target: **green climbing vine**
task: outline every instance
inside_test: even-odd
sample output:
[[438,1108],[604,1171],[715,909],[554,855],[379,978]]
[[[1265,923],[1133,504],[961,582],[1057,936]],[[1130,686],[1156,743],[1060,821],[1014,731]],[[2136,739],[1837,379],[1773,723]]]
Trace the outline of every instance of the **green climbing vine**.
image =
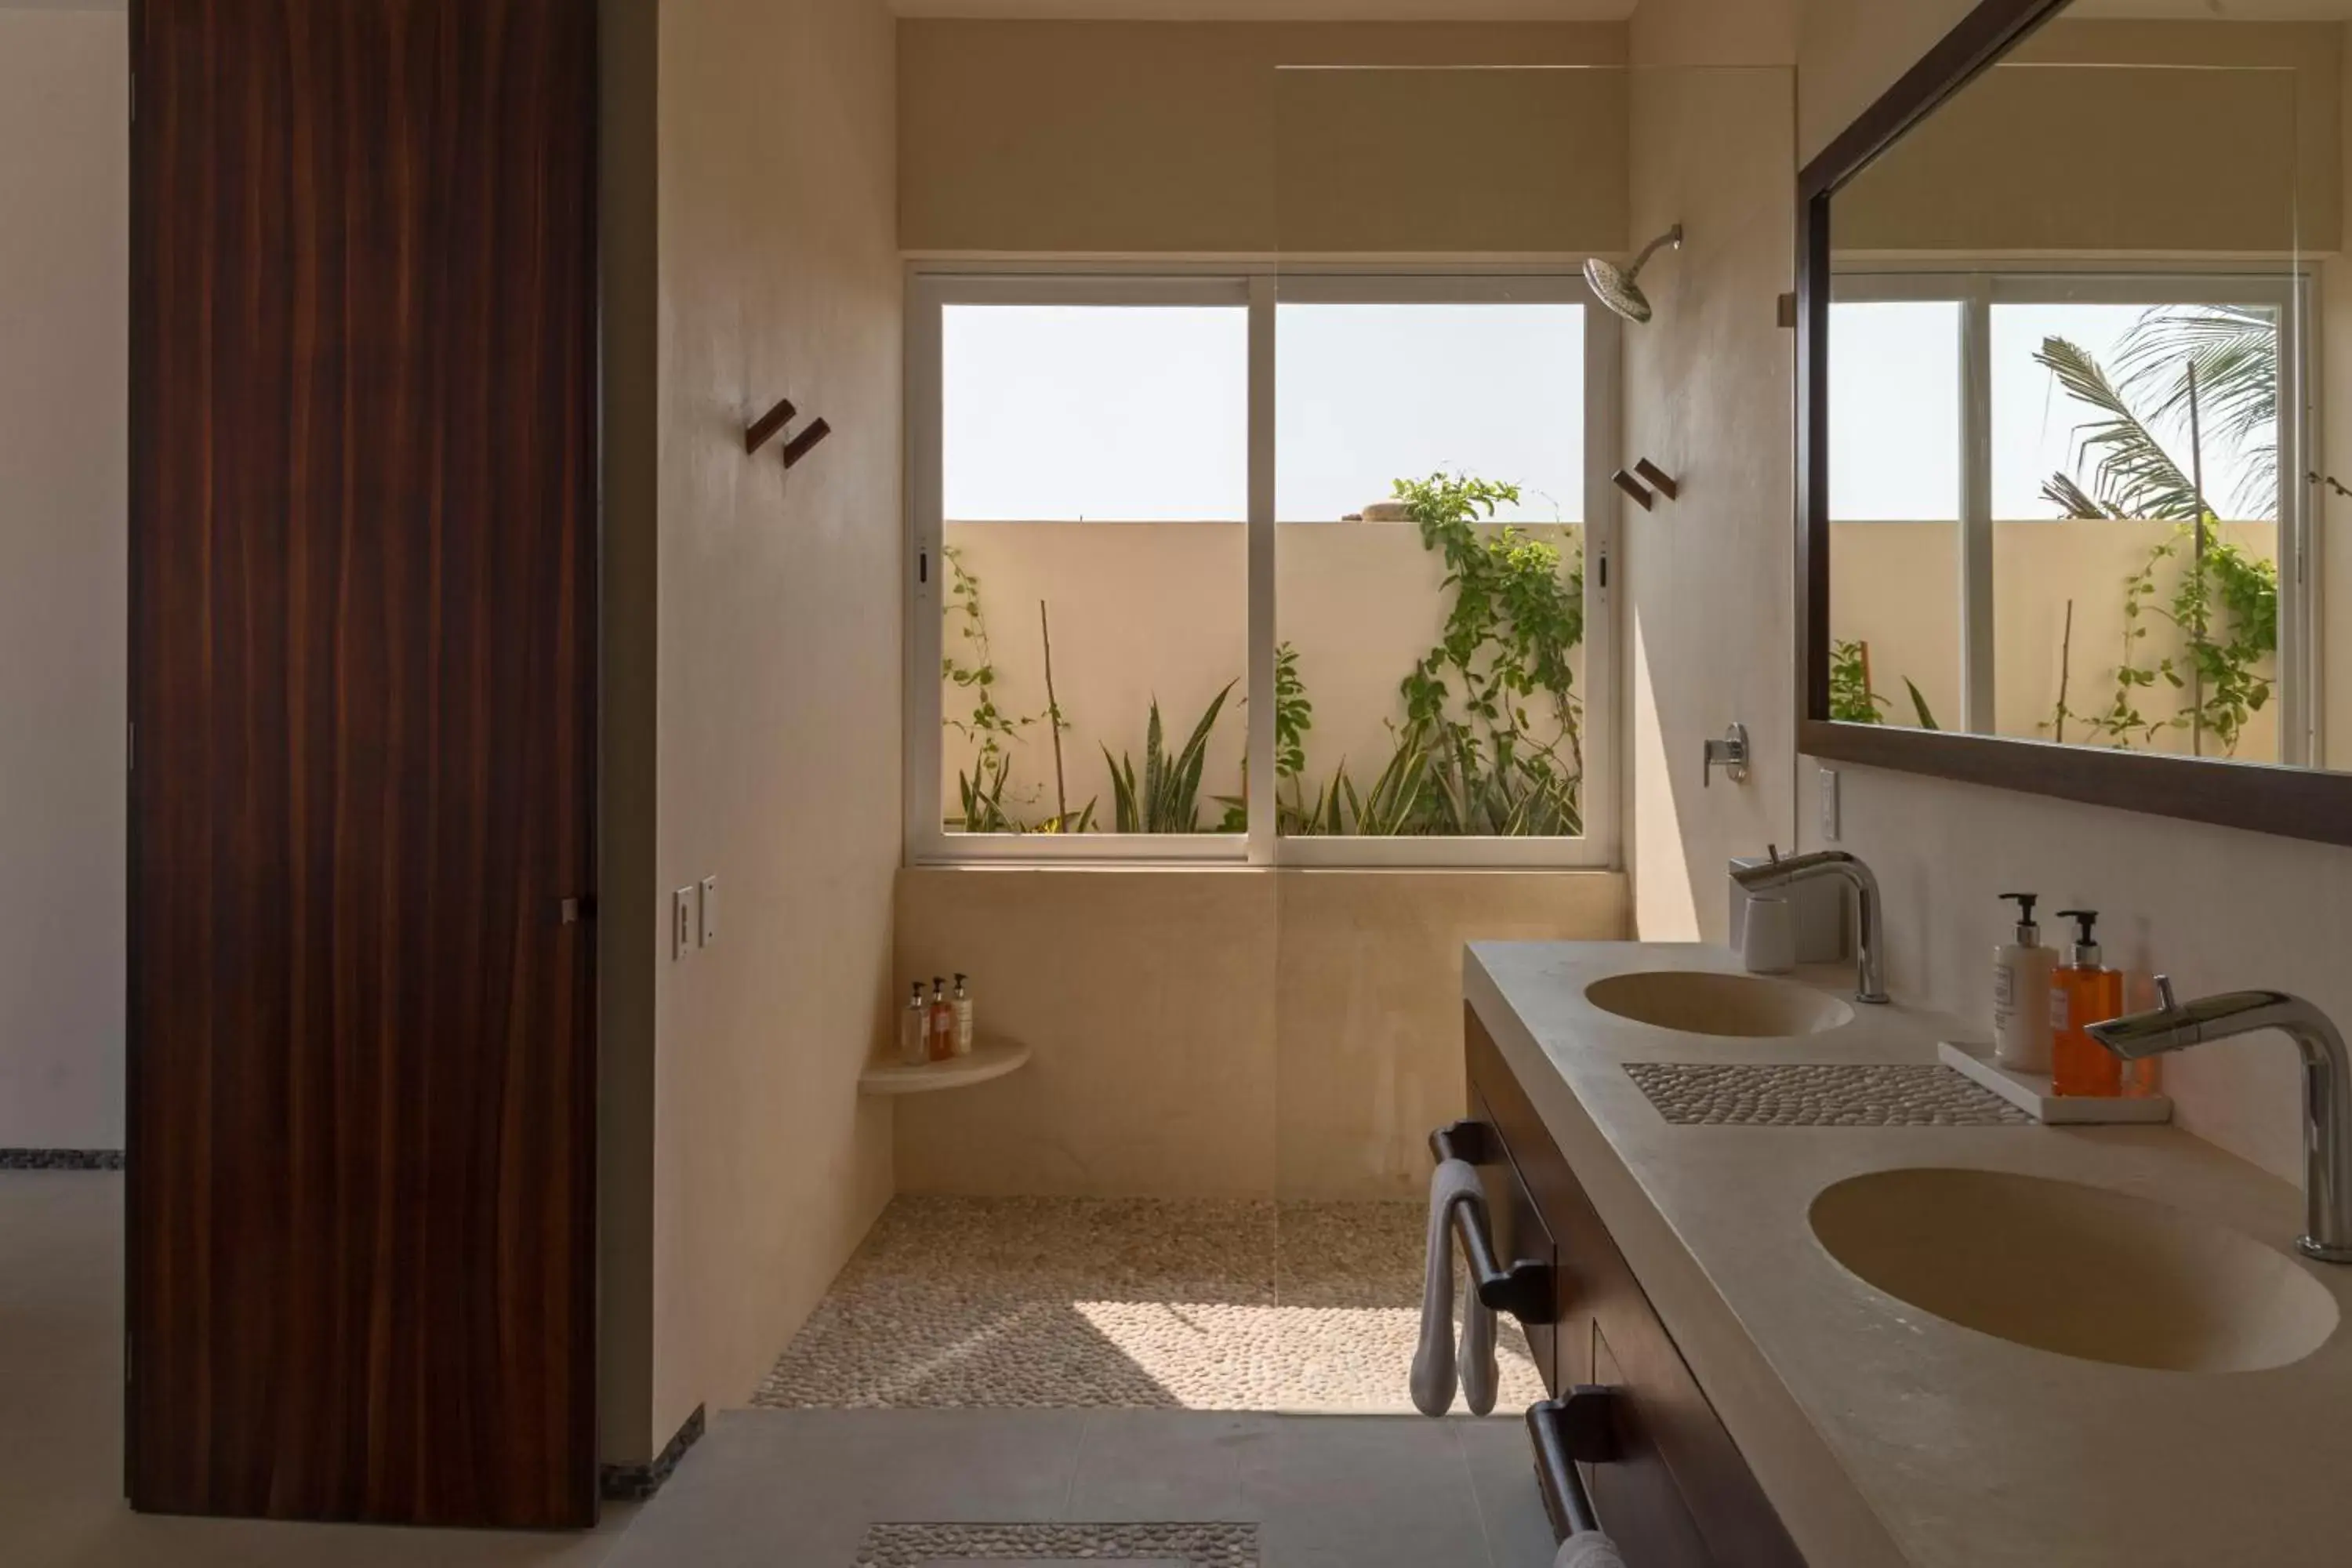
[[[2105,710],[2083,718],[2089,733],[2117,747],[2147,742],[2167,728],[2210,737],[2233,755],[2250,721],[2269,704],[2276,679],[2264,668],[2278,648],[2278,581],[2276,564],[2210,533],[2201,561],[2183,558],[2194,547],[2193,525],[2182,522],[2155,546],[2124,584],[2124,632],[2113,697]],[[2154,654],[2150,640],[2159,624],[2168,625],[2180,637],[2175,651]],[[2149,711],[2142,702],[2163,690],[2188,694],[2168,711]],[[2177,563],[2179,569],[2168,592],[2159,581],[2159,573]]]

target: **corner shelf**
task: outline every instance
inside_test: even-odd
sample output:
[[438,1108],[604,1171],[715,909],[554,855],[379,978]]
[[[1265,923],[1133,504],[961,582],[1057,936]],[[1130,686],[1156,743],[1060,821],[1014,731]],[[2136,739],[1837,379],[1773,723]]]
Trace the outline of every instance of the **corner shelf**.
[[912,1066],[891,1062],[870,1065],[863,1073],[858,1083],[862,1095],[890,1096],[940,1091],[971,1086],[1005,1076],[1028,1064],[1032,1052],[1028,1045],[999,1041],[977,1043],[970,1055]]

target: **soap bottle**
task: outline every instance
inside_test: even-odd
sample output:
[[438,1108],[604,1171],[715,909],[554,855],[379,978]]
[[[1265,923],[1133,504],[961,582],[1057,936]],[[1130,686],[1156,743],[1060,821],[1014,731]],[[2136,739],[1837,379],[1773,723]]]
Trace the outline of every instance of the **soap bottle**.
[[2116,1097],[2122,1093],[2122,1061],[2086,1034],[2087,1026],[2120,1017],[2123,1008],[2122,973],[2104,966],[2095,931],[2097,910],[2067,910],[2060,917],[2078,921],[2078,940],[2071,946],[2068,963],[2053,972],[2050,998],[2050,1020],[2053,1040],[2053,1092],[2061,1096]]
[[918,981],[912,984],[910,1003],[899,1014],[898,1046],[901,1063],[908,1066],[923,1066],[929,1058],[929,1013],[924,1000],[922,984]]
[[2052,984],[2056,954],[2042,945],[2033,910],[2039,894],[2010,893],[2000,896],[2019,905],[2013,942],[1995,947],[1993,975],[1993,1038],[1996,1061],[2001,1066],[2023,1072],[2046,1074],[2052,1071]]
[[974,1007],[964,973],[959,973],[954,977],[954,988],[951,1000],[954,1018],[954,1055],[968,1056],[972,1053],[974,1038]]
[[934,976],[931,1004],[929,1010],[929,1058],[932,1061],[945,1061],[954,1055],[955,1012],[946,994],[944,978]]

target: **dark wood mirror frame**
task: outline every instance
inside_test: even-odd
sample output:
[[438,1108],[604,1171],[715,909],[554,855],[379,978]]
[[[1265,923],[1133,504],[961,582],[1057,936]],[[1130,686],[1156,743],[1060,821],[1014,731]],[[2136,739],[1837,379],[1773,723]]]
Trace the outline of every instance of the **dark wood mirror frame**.
[[2305,839],[2352,845],[2352,774],[2245,763],[2102,750],[2030,740],[1835,722],[1830,721],[1829,352],[1832,262],[1831,198],[1885,148],[2066,5],[2067,0],[1982,0],[1958,26],[1801,172],[1799,191],[1797,405],[1799,748],[1808,757],[1912,773]]

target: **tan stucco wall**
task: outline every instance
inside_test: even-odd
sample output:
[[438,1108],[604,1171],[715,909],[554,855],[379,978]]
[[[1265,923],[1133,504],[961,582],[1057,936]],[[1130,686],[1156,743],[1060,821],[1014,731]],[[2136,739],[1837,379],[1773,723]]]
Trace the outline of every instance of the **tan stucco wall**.
[[[1201,24],[907,19],[899,23],[900,242],[911,253],[1611,252],[1625,247],[1624,82],[1622,71],[1434,72],[1435,66],[1618,66],[1625,57],[1622,25]],[[1289,66],[1410,66],[1413,72],[1280,71]]]
[[1628,935],[1622,877],[1613,873],[985,868],[911,868],[899,874],[898,972],[908,979],[962,971],[972,976],[980,1034],[1029,1044],[1034,1057],[1020,1072],[978,1088],[898,1100],[897,1175],[901,1191],[975,1194],[1406,1198],[1426,1184],[1428,1130],[1462,1113],[1460,950],[1467,940],[1612,939]]
[[[978,582],[995,668],[994,702],[1009,715],[1041,718],[1047,707],[1038,606],[1046,602],[1053,633],[1055,694],[1066,722],[1063,765],[1073,814],[1096,802],[1099,826],[1108,829],[1114,805],[1103,749],[1142,763],[1150,704],[1158,697],[1171,751],[1180,747],[1219,689],[1234,682],[1204,765],[1202,820],[1213,823],[1223,811],[1211,797],[1239,795],[1246,737],[1247,576],[1245,525],[1235,523],[950,523],[945,539]],[[1309,802],[1342,763],[1360,788],[1368,787],[1394,752],[1388,723],[1404,717],[1399,684],[1442,635],[1447,604],[1442,560],[1426,550],[1412,524],[1281,524],[1276,531],[1276,639],[1293,644],[1312,711],[1303,790]],[[1016,817],[1034,822],[1054,815],[1052,738],[1041,721],[1006,747],[1014,765],[1006,798]],[[950,730],[942,732],[941,805],[948,816],[959,812],[958,775],[972,769],[978,746]],[[969,668],[978,657],[962,635],[969,620],[951,604],[943,627],[945,653]],[[1581,547],[1574,526],[1521,527],[1519,535],[1554,542],[1571,559]],[[962,721],[973,710],[972,692],[942,681],[942,715]]]
[[[1993,523],[1994,732],[2018,738],[2048,739],[2065,666],[2067,705],[2076,714],[2105,712],[2116,692],[2113,674],[2123,653],[2125,584],[2174,532],[2173,523],[2095,520]],[[1904,681],[1915,681],[1941,728],[1961,727],[1959,531],[1956,523],[1839,522],[1832,530],[1832,636],[1868,643],[1874,689],[1892,704],[1882,710],[1885,723],[1907,727],[1917,722]],[[2277,761],[2278,709],[2267,705],[2247,723],[2234,754],[2247,761]],[[2179,649],[2180,635],[2150,608],[2133,658],[2146,668]],[[2262,561],[2276,559],[2276,524],[2231,522],[2219,535]],[[2148,715],[2169,714],[2187,698],[2160,686],[2139,696],[2136,705]],[[2168,729],[2133,749],[2185,753],[2193,750],[2189,732]],[[2159,604],[2179,580],[2180,563],[2158,572]],[[2068,600],[2074,604],[2070,658],[2065,657]],[[2067,738],[2083,743],[2086,731],[2077,723]],[[2275,678],[2275,660],[2262,671]]]
[[[2184,994],[2252,984],[2298,990],[2340,1018],[2352,1017],[2352,982],[2342,966],[2339,933],[2352,925],[2352,850],[2132,815],[1909,775],[1843,769],[1843,846],[1871,860],[1886,892],[1891,982],[1899,992],[1980,1018],[1988,1006],[1985,955],[2004,927],[1996,895],[2016,886],[2041,889],[2055,907],[2083,904],[2105,910],[2109,961],[2131,969],[2167,968]],[[1966,12],[1968,0],[1804,0],[1800,25],[1800,153],[1817,151]],[[2259,1038],[2203,1047],[2171,1058],[2166,1071],[2185,1127],[2292,1180],[2301,1174],[2300,1099],[2294,1053],[2279,1040]],[[1807,845],[1815,844],[1814,768],[1798,768]]]
[[127,493],[128,77],[126,23],[121,11],[0,8],[0,1147],[119,1148],[123,1144]]
[[[898,856],[901,274],[896,256],[892,20],[877,0],[610,0],[607,114],[610,284],[608,393],[607,742],[605,943],[606,1324],[625,1329],[606,1363],[607,1405],[606,1458],[644,1458],[697,1406],[740,1404],[890,1194],[888,1110],[855,1088],[879,1029],[890,968],[892,879]],[[747,458],[740,435],[750,417],[783,395],[832,423],[834,437],[788,478],[773,450]],[[673,963],[666,938],[669,889],[719,879],[719,942]]]

